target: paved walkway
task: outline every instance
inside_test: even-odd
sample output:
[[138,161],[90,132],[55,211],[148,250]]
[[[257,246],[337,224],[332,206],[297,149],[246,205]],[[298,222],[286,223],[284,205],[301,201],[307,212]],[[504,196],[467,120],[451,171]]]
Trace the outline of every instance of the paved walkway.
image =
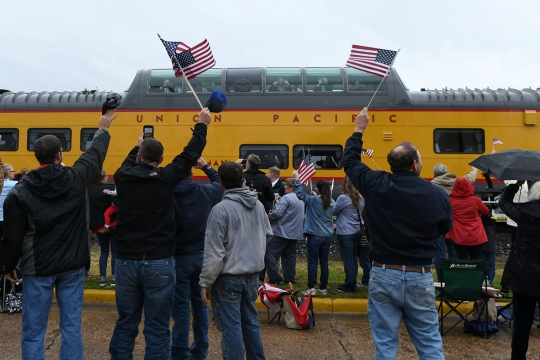
[[[309,330],[292,330],[285,328],[283,322],[267,324],[265,312],[260,312],[259,319],[267,359],[330,359],[334,360],[365,359],[372,359],[375,348],[371,337],[367,315],[363,314],[342,314],[322,313],[316,308],[316,327]],[[460,329],[454,330],[443,338],[443,343],[446,359],[452,360],[473,359],[510,359],[511,330],[506,326],[502,326],[499,333],[487,339],[464,334]],[[116,318],[116,309],[113,304],[86,304],[83,311],[83,339],[85,346],[85,359],[109,359],[108,346]],[[21,314],[0,314],[0,359],[20,359]],[[47,359],[58,359],[61,338],[58,327],[58,308],[53,304],[46,336]],[[397,359],[413,359],[418,358],[414,347],[410,341],[404,325],[399,325],[400,345]],[[209,360],[221,359],[220,342],[220,334],[212,323],[209,334],[210,346]],[[529,358],[538,359],[540,354],[540,329],[532,328]],[[144,355],[144,339],[141,326],[134,353],[134,359],[142,359]]]

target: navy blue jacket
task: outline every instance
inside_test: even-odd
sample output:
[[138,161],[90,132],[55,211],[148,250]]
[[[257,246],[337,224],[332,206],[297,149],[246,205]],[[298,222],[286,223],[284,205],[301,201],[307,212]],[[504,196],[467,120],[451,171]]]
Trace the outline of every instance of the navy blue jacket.
[[417,266],[430,265],[436,249],[435,242],[439,235],[447,233],[452,228],[452,218],[448,196],[443,189],[421,178],[415,173],[410,171],[390,173],[383,171],[373,171],[360,160],[362,145],[362,133],[355,133],[347,140],[342,161],[346,174],[365,199],[366,217],[367,226],[370,231],[370,239],[369,246],[372,257],[375,262],[397,265],[410,265]]
[[208,216],[212,208],[221,200],[223,193],[219,180],[219,176],[217,172],[209,166],[205,166],[203,170],[212,183],[202,185],[198,185],[192,180],[184,180],[179,183],[174,190],[174,201],[176,228],[176,251],[175,256],[190,254],[204,251],[204,242]]

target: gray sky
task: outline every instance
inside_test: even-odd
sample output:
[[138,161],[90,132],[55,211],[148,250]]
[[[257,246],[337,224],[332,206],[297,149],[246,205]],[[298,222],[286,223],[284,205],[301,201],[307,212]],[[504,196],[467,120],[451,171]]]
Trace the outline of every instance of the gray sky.
[[407,86],[412,90],[442,88],[540,88],[540,42],[538,38],[540,1],[460,0],[447,1],[361,0],[275,0],[267,2],[236,0],[219,1],[159,0],[150,1],[122,0],[107,1],[99,0],[86,1],[58,0],[2,1],[0,9],[1,38],[0,63],[0,88],[16,91],[55,91],[92,89],[122,91],[128,88],[138,69],[150,68],[170,68],[170,61],[156,33],[160,33],[165,40],[182,41],[192,47],[207,37],[217,62],[216,67],[320,67],[345,66],[352,43],[394,50],[401,49],[394,66]]

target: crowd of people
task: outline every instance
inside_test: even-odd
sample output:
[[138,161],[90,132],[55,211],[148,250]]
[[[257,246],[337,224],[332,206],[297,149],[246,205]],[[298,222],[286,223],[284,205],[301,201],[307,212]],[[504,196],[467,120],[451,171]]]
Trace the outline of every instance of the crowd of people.
[[[377,358],[395,358],[398,348],[398,324],[402,319],[421,359],[444,359],[435,300],[435,291],[431,268],[434,261],[439,275],[438,260],[447,256],[462,259],[486,259],[492,268],[487,280],[494,281],[494,234],[489,218],[490,209],[473,195],[477,169],[459,179],[442,164],[435,165],[432,184],[419,177],[423,164],[419,150],[407,141],[392,149],[387,157],[391,172],[371,170],[362,160],[363,135],[369,124],[367,107],[357,116],[354,133],[346,141],[342,162],[345,172],[342,194],[334,201],[328,181],[318,180],[315,191],[307,193],[296,170],[287,181],[282,179],[279,167],[271,166],[267,174],[260,170],[261,160],[256,154],[212,168],[202,155],[211,118],[207,108],[202,110],[189,142],[170,164],[162,166],[164,147],[157,139],[141,135],[114,176],[114,185],[108,183],[108,176],[102,169],[111,137],[108,130],[116,116],[113,109],[101,116],[91,146],[72,166],[64,166],[61,142],[51,134],[35,140],[34,152],[40,166],[29,172],[25,166],[17,176],[11,165],[0,162],[2,192],[0,199],[0,273],[13,282],[21,281],[13,275],[16,269],[23,273],[22,359],[44,358],[44,338],[54,290],[60,311],[61,359],[83,359],[84,353],[81,330],[85,270],[90,262],[89,236],[95,234],[100,245],[99,271],[101,287],[107,284],[107,262],[111,252],[111,285],[115,286],[118,316],[109,345],[111,359],[131,359],[143,312],[146,359],[204,359],[208,356],[209,299],[216,326],[222,334],[222,353],[224,359],[265,359],[255,304],[260,283],[267,278],[274,285],[296,283],[297,242],[307,237],[307,287],[303,295],[327,295],[330,245],[335,232],[343,264],[344,281],[336,290],[350,294],[363,286],[368,287],[368,314]],[[499,205],[515,224],[512,249],[500,285],[514,292],[513,359],[525,358],[535,306],[540,298],[540,287],[527,280],[540,274],[540,182],[528,184],[527,203],[519,197],[526,183],[520,180],[505,189]],[[193,166],[203,171],[210,181],[202,186],[191,179]],[[364,274],[357,285],[359,264]],[[190,345],[190,313],[193,341]],[[319,85],[324,88],[327,84],[322,77]]]

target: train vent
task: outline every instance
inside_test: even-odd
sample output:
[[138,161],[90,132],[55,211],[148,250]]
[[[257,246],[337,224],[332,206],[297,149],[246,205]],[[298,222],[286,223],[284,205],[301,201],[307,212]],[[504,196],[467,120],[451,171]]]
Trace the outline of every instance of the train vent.
[[535,97],[537,102],[540,101],[540,94],[538,92],[531,89],[526,88],[522,90],[523,92],[531,94]]
[[383,140],[386,141],[391,141],[392,139],[392,132],[383,132]]

